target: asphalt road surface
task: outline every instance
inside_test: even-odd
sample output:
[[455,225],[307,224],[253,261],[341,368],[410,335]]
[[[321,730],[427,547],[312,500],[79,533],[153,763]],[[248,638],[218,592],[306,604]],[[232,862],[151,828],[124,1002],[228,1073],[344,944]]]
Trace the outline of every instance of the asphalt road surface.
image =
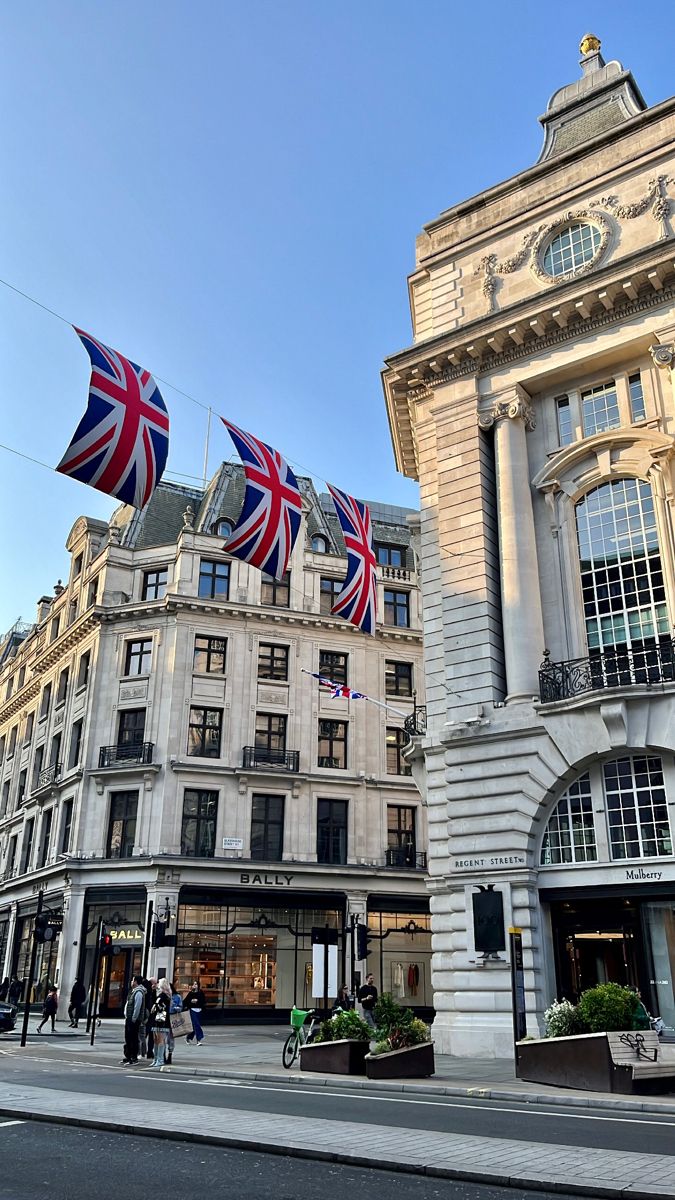
[[[0,1118],[0,1200],[138,1200],[146,1200],[150,1197],[207,1197],[211,1200],[342,1200],[352,1196],[402,1200],[511,1200],[524,1194],[508,1189],[316,1162],[122,1134],[112,1134],[33,1122],[8,1123]],[[573,1200],[559,1193],[527,1192],[527,1200]]]
[[108,1067],[76,1062],[49,1062],[44,1059],[6,1055],[0,1058],[0,1081],[120,1098],[147,1099],[148,1103],[167,1102],[176,1107],[192,1104],[338,1121],[358,1121],[362,1126],[370,1124],[480,1136],[675,1156],[675,1119],[671,1114],[646,1113],[556,1106],[413,1094],[388,1095],[381,1092],[333,1090],[328,1086],[215,1080],[155,1072],[143,1066],[135,1068]]

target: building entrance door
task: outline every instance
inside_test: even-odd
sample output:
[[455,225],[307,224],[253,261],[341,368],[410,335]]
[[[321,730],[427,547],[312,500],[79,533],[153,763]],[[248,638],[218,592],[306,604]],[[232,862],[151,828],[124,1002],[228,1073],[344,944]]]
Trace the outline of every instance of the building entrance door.
[[113,954],[102,960],[100,971],[100,1016],[122,1016],[125,1002],[129,992],[133,974],[141,974],[142,958],[142,948],[115,948]]
[[551,904],[551,913],[555,952],[557,993],[559,998],[567,998],[576,1004],[582,992],[600,983],[609,982],[638,987],[638,914],[634,905],[624,900],[594,902],[588,901],[568,901]]

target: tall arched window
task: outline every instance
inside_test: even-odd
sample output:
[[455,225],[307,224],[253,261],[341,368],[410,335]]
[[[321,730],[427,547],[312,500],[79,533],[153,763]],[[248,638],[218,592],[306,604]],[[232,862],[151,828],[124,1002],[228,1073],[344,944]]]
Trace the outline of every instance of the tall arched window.
[[593,861],[597,859],[590,776],[586,773],[567,788],[549,818],[543,840],[540,861],[543,866]]
[[633,478],[622,478],[603,484],[589,492],[576,506],[576,519],[587,644],[591,655],[607,647],[619,647],[635,650],[654,643],[657,637],[670,632],[652,492],[649,483]]

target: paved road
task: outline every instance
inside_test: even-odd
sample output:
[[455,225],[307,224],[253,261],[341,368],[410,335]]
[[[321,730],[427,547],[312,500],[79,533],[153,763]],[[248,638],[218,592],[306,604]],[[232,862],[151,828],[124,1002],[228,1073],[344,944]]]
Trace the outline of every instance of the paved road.
[[[343,1200],[350,1196],[374,1196],[384,1200],[395,1195],[397,1200],[514,1200],[514,1190],[373,1170],[202,1146],[28,1122],[8,1125],[0,1119],[0,1200],[121,1200],[146,1200],[151,1196],[205,1197],[216,1200],[226,1196],[246,1200]],[[558,1192],[527,1192],[527,1200],[572,1200]]]
[[147,1067],[132,1068],[93,1066],[89,1062],[50,1063],[46,1060],[12,1054],[0,1057],[0,1081],[62,1091],[167,1103],[177,1106],[194,1105],[315,1119],[470,1135],[474,1137],[514,1139],[529,1142],[675,1156],[675,1117],[658,1114],[581,1108],[575,1109],[466,1098],[396,1094],[389,1096],[381,1092],[332,1090],[327,1086],[227,1082],[155,1072]]

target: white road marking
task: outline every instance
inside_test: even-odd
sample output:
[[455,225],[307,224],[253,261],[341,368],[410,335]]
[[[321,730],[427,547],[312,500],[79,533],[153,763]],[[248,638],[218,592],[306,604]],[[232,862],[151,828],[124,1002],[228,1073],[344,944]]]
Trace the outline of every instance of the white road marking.
[[19,1119],[8,1120],[0,1121],[0,1128],[22,1124],[26,1122]]

